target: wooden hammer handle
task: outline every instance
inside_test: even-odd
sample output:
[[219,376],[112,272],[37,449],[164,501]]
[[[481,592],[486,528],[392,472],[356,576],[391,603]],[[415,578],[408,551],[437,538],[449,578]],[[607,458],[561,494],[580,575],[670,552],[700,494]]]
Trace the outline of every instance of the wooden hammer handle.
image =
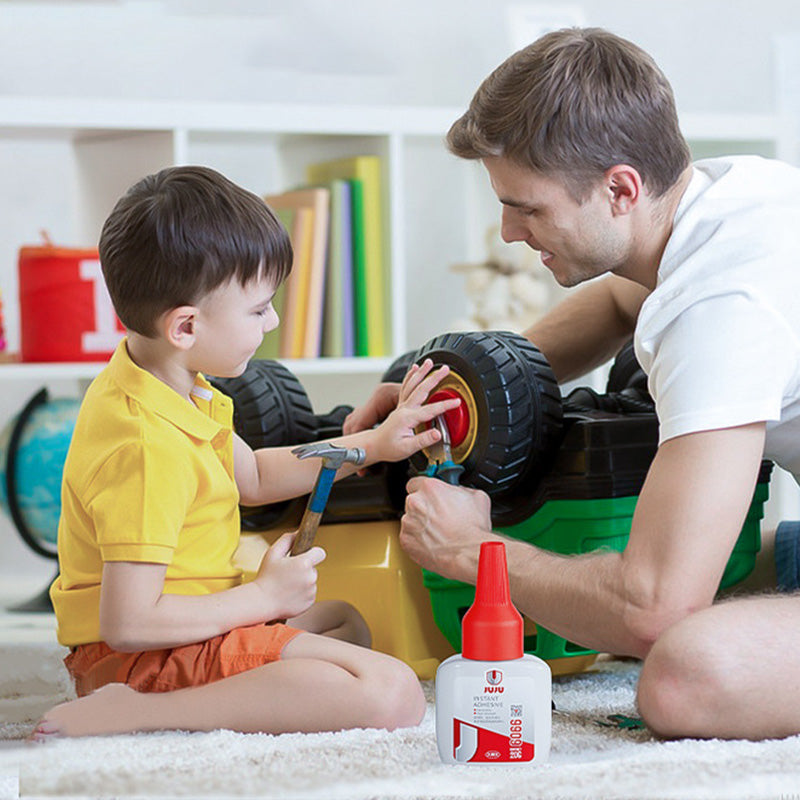
[[291,551],[291,555],[298,555],[307,551],[312,547],[322,516],[322,512],[314,512],[308,506],[304,513],[296,536]]

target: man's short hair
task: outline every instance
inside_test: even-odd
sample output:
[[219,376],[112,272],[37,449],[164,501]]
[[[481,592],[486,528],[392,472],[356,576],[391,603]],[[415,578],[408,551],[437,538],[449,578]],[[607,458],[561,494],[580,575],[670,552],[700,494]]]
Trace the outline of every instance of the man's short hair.
[[628,164],[638,171],[648,192],[657,198],[666,193],[690,162],[689,146],[680,132],[672,87],[651,57],[634,44],[600,28],[573,28],[551,32],[508,58],[486,78],[475,94],[466,113],[453,124],[446,139],[452,153],[471,160],[500,155],[526,168],[565,180],[568,189],[578,202],[584,200],[603,173],[615,164]]
[[243,286],[263,276],[277,287],[291,271],[292,248],[286,231],[263,200],[209,168],[197,166],[167,168],[138,182],[118,201],[103,227],[99,243],[99,252],[104,277],[117,314],[126,328],[149,337],[155,336],[158,316],[182,305],[192,305],[210,292],[234,278]]

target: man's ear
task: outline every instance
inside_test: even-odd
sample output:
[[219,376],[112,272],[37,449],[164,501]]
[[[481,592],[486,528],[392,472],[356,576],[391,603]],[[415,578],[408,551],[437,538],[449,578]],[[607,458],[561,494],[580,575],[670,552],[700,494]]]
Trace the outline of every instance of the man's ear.
[[165,313],[161,319],[161,328],[164,338],[175,347],[182,350],[187,350],[194,344],[198,311],[196,306],[183,305],[175,308]]
[[605,174],[605,188],[611,207],[612,215],[619,216],[630,213],[638,202],[643,192],[643,182],[639,173],[636,169],[626,164],[618,164],[607,170]]

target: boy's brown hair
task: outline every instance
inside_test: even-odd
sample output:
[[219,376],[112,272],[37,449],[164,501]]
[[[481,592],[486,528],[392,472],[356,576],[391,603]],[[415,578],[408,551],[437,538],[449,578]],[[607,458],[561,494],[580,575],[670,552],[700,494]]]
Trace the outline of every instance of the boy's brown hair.
[[262,199],[209,168],[197,166],[168,167],[137,182],[117,203],[103,226],[99,243],[99,252],[103,273],[115,310],[125,327],[150,338],[156,335],[155,322],[162,313],[182,305],[190,305],[234,277],[242,286],[263,275],[277,287],[291,271],[292,250],[288,234]]
[[680,131],[672,88],[651,57],[634,44],[600,28],[573,28],[551,32],[508,58],[486,78],[475,94],[466,113],[453,124],[446,139],[452,153],[471,160],[500,155],[524,167],[565,180],[568,190],[577,201],[583,201],[600,176],[614,164],[629,164],[639,172],[648,191],[656,198],[666,193],[690,162],[689,148]]

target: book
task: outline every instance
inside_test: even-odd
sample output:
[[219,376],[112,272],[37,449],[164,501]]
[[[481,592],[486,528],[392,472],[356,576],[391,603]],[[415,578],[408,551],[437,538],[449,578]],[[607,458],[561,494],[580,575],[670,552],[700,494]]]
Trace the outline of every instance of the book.
[[[280,350],[281,336],[285,328],[284,311],[287,284],[291,276],[291,272],[278,288],[273,298],[272,305],[279,318],[279,326],[276,330],[268,332],[254,355],[258,359],[278,359],[281,354]],[[273,209],[276,216],[289,235],[292,239],[294,212],[290,209]]]
[[291,307],[284,305],[287,312],[287,338],[282,340],[281,356],[285,358],[304,358],[305,347],[306,325],[309,312],[309,288],[311,280],[311,251],[313,246],[314,212],[309,208],[301,208],[295,211],[293,233],[294,263],[297,273],[294,277],[295,267],[293,265],[293,277],[297,278],[292,282],[291,293],[287,301]]
[[281,357],[300,358],[312,358],[320,355],[329,219],[330,190],[323,187],[315,187],[294,190],[275,195],[265,196],[265,200],[274,210],[287,209],[295,212],[291,239],[296,252],[291,275],[287,287],[287,295],[284,306],[287,328],[291,328],[291,346],[285,347],[285,338],[281,339]]
[[366,249],[364,215],[363,183],[359,180],[354,179],[349,182],[351,187],[352,235],[352,266],[354,309],[355,355],[360,356],[370,356],[369,318],[366,267]]
[[[353,183],[353,245],[358,259],[360,243],[358,233],[360,227],[363,233],[363,273],[359,273],[358,263],[355,270],[356,286],[357,335],[364,322],[362,335],[357,338],[357,351],[359,355],[380,356],[388,353],[390,347],[389,322],[391,318],[389,307],[389,282],[386,273],[387,262],[384,256],[384,225],[381,170],[381,160],[376,156],[356,156],[308,166],[308,180],[313,183],[325,183],[335,179],[358,181],[361,185],[361,204],[359,212],[357,184]],[[366,303],[359,320],[359,306],[358,299],[360,289],[365,293]],[[358,285],[363,278],[363,286]]]
[[353,269],[351,187],[348,181],[336,179],[330,182],[331,200],[330,223],[322,344],[321,352],[323,356],[338,357],[355,355],[355,337],[353,313]]

